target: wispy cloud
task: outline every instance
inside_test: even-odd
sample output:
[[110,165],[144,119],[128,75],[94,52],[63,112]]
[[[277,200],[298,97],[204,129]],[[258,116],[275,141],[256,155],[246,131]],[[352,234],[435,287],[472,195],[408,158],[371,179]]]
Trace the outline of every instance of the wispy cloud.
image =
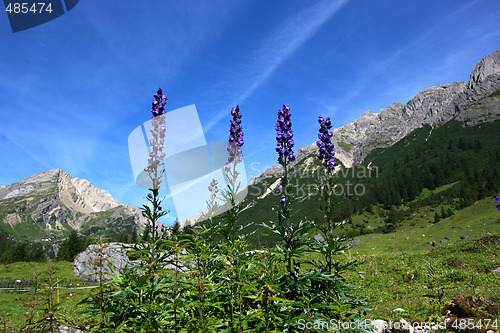
[[279,25],[262,44],[255,53],[250,63],[245,65],[244,73],[238,77],[248,77],[248,81],[239,81],[238,85],[243,85],[243,90],[238,94],[232,103],[221,112],[214,116],[209,123],[205,126],[205,130],[208,131],[227,116],[227,110],[230,106],[244,101],[274,73],[276,69],[298,50],[303,45],[335,14],[350,0],[339,0],[335,1],[327,0],[318,3],[290,17]]
[[[436,36],[440,30],[446,30],[446,26],[454,22],[455,17],[466,11],[477,3],[477,1],[473,1],[466,4],[452,12],[445,18],[440,17],[435,23],[411,40],[403,45],[398,49],[394,50],[389,57],[375,59],[369,66],[370,70],[357,81],[355,85],[355,89],[350,89],[350,91],[339,104],[337,100],[337,109],[345,109],[345,107],[351,105],[353,101],[357,99],[373,82],[383,74],[390,70],[394,63],[409,53],[417,49],[425,48],[432,36]],[[457,51],[462,53],[465,51],[450,50],[448,57],[457,57]],[[411,92],[417,86],[416,82],[419,78],[412,78]],[[350,110],[351,116],[365,110]],[[330,105],[318,100],[317,102],[321,106]],[[400,90],[401,83],[394,81]],[[447,62],[447,57],[443,56],[444,62]],[[333,111],[330,107],[326,111]]]

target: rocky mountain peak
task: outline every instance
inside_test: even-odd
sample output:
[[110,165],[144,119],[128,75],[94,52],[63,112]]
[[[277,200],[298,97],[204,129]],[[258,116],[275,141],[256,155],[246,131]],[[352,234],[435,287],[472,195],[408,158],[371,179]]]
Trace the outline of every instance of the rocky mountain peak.
[[56,187],[57,187],[57,198],[72,210],[76,212],[86,213],[99,212],[105,211],[120,206],[120,202],[114,199],[108,191],[102,190],[95,187],[87,180],[73,177],[61,169],[55,169],[36,174],[11,185],[0,188],[0,200],[15,197],[23,197],[27,195],[35,195],[44,193]]
[[478,62],[475,67],[471,74],[470,79],[468,84],[469,88],[474,89],[478,85],[479,85],[485,81],[491,76],[498,76],[500,73],[500,50],[498,50],[493,53],[485,57]]
[[16,238],[23,237],[28,229],[32,235],[37,235],[36,240],[46,242],[57,239],[71,228],[78,230],[86,235],[102,234],[107,236],[114,235],[119,235],[124,232],[131,233],[135,228],[139,233],[145,228],[146,220],[138,209],[128,205],[123,205],[111,196],[110,192],[97,188],[87,180],[71,176],[59,168],[36,174],[13,184],[0,188],[0,229]]
[[[361,164],[369,153],[375,149],[388,147],[403,138],[414,130],[427,124],[433,126],[454,119],[463,120],[473,118],[490,117],[500,117],[500,105],[495,101],[491,101],[490,95],[500,88],[500,49],[482,59],[476,64],[468,82],[458,82],[437,86],[433,86],[417,94],[405,104],[399,103],[394,103],[374,114],[369,110],[352,122],[334,130],[332,140],[335,146],[335,158],[342,162],[344,166],[349,167]],[[301,147],[297,156],[297,163],[301,161],[304,157],[317,152],[317,146],[313,143],[305,147]],[[262,175],[253,179],[251,184],[259,183],[263,179],[278,175],[280,168],[266,170]]]
[[[88,181],[84,179],[73,177],[63,171],[59,172],[58,182],[59,192],[61,198],[68,199],[69,196],[71,201],[76,204],[78,208],[88,213],[105,211],[115,207],[121,206],[120,202],[114,199],[108,191],[97,188]],[[68,202],[68,206],[73,204]]]

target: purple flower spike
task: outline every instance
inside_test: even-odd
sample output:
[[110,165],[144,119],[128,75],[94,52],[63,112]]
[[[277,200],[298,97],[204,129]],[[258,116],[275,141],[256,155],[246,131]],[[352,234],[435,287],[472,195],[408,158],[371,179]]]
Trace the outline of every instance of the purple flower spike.
[[332,172],[335,166],[336,166],[336,162],[334,158],[335,153],[334,150],[334,146],[330,139],[334,133],[328,130],[332,128],[331,122],[329,117],[325,118],[320,115],[318,121],[320,125],[318,136],[318,140],[316,143],[319,149],[317,157],[323,162],[324,162],[328,172]]
[[163,93],[162,89],[159,88],[153,99],[151,108],[152,116],[151,125],[152,123],[151,134],[151,139],[149,140],[150,150],[147,167],[143,170],[148,173],[153,182],[153,188],[158,189],[160,182],[160,176],[161,172],[160,168],[161,160],[166,156],[163,152],[166,127],[165,121],[166,113],[164,107],[167,101],[167,97]]
[[[231,111],[232,118],[230,121],[230,130],[229,141],[228,145],[227,150],[229,154],[228,162],[237,164],[243,161],[241,148],[244,143],[244,135],[243,130],[241,125],[241,121],[242,115],[239,108],[238,104],[236,108],[233,107]],[[226,171],[229,172],[228,168],[226,166]]]
[[276,135],[277,145],[276,150],[279,156],[278,161],[281,165],[285,165],[288,161],[295,162],[295,157],[292,149],[294,145],[293,134],[292,128],[290,108],[288,104],[284,104],[282,109],[279,110],[278,115],[278,120],[276,124]]
[[[496,202],[499,203],[500,203],[500,196],[499,194],[496,198]],[[500,204],[495,207],[499,210],[500,210]]]

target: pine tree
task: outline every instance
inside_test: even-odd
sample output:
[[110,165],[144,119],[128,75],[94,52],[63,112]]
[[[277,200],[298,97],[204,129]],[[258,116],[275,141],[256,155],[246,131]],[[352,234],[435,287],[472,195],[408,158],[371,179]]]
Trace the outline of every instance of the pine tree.
[[69,236],[61,245],[58,252],[57,257],[58,260],[74,261],[75,257],[81,252],[83,252],[86,248],[86,240],[84,237],[80,237],[75,229],[72,229]]

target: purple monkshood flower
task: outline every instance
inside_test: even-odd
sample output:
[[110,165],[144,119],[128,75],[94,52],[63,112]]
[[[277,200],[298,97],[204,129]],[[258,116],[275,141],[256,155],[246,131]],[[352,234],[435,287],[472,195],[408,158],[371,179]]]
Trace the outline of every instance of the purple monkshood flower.
[[336,165],[336,162],[334,158],[335,153],[334,150],[334,145],[331,140],[333,133],[328,130],[332,128],[331,122],[329,117],[323,119],[323,116],[319,116],[318,122],[320,125],[318,136],[319,139],[316,143],[319,149],[317,157],[323,162],[324,162],[328,172],[332,171]]
[[292,149],[294,145],[291,117],[290,108],[288,104],[284,104],[282,109],[279,110],[278,115],[278,119],[276,125],[276,135],[277,145],[276,150],[279,156],[278,160],[281,165],[285,165],[287,161],[295,161],[295,157]]
[[286,198],[283,194],[280,199],[280,204],[283,206],[285,206],[286,202]]
[[153,118],[159,115],[165,114],[165,112],[164,107],[167,101],[167,96],[162,94],[164,93],[163,92],[161,88],[159,88],[152,101],[152,111],[151,109],[152,115],[153,113],[152,118]]
[[282,179],[280,184],[276,189],[276,194],[282,194],[280,199],[280,203],[283,207],[284,206],[286,202],[286,198],[283,192],[283,181]]
[[236,108],[233,107],[231,111],[232,118],[230,121],[230,127],[229,132],[230,132],[228,145],[227,150],[229,154],[228,162],[230,163],[234,162],[236,164],[242,162],[242,155],[241,148],[244,143],[244,135],[243,130],[241,125],[241,121],[242,115],[239,108],[238,104]]
[[[500,203],[500,196],[499,194],[496,198],[496,202],[499,203]],[[500,204],[495,207],[499,210],[500,210]]]

